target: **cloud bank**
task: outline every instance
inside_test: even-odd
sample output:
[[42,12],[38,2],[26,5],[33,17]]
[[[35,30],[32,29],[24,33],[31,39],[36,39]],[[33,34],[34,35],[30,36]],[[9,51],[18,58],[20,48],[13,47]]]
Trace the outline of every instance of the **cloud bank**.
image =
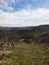
[[25,9],[11,13],[7,13],[1,10],[0,11],[0,26],[3,25],[5,25],[12,26],[12,25],[17,27],[20,26],[34,26],[44,24],[49,24],[49,9],[39,8],[40,9],[32,10],[23,10]]
[[49,0],[0,0],[0,26],[11,26],[15,27],[26,26],[34,26],[46,24],[49,24]]

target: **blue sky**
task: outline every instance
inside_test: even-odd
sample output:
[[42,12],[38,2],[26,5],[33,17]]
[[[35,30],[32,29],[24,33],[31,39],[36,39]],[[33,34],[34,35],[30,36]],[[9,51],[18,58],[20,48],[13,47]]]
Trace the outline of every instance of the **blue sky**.
[[49,0],[0,0],[0,26],[6,26],[10,27],[8,26],[12,27],[11,26],[15,27],[26,26],[34,26],[46,24],[49,24]]

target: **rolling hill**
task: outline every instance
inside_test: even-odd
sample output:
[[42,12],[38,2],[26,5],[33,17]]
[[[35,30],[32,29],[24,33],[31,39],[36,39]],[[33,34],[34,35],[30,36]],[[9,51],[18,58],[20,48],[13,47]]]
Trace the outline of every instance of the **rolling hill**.
[[[38,41],[39,42],[40,41],[42,44],[43,42],[49,42],[48,38],[49,39],[49,25],[31,26],[30,27],[0,27],[0,43],[2,40],[3,42],[8,42],[8,43],[12,41],[14,42],[18,42],[18,41],[22,40],[23,42],[29,42],[30,43],[30,42],[37,42]],[[23,40],[22,39],[23,39]],[[46,41],[45,41],[46,40]]]

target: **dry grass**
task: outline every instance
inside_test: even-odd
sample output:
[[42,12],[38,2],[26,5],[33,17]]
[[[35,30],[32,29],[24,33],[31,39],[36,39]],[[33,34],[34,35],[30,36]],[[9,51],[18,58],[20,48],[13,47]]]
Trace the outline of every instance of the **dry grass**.
[[[9,48],[9,50],[4,51],[4,54],[6,51],[6,53],[10,53],[9,56],[9,57],[4,58],[0,59],[0,65],[49,65],[49,46],[44,46],[44,44],[28,44],[20,43],[22,44],[18,43],[20,44],[16,44],[15,47],[11,48]],[[1,51],[0,50],[0,55],[1,53],[2,52],[3,53],[3,51]]]

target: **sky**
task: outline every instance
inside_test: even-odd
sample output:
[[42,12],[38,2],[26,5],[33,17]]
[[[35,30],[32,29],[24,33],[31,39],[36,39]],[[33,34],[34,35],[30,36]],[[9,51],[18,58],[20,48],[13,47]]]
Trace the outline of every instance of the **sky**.
[[0,0],[0,26],[11,27],[17,27],[28,26],[32,26],[45,25],[49,24],[49,0]]

